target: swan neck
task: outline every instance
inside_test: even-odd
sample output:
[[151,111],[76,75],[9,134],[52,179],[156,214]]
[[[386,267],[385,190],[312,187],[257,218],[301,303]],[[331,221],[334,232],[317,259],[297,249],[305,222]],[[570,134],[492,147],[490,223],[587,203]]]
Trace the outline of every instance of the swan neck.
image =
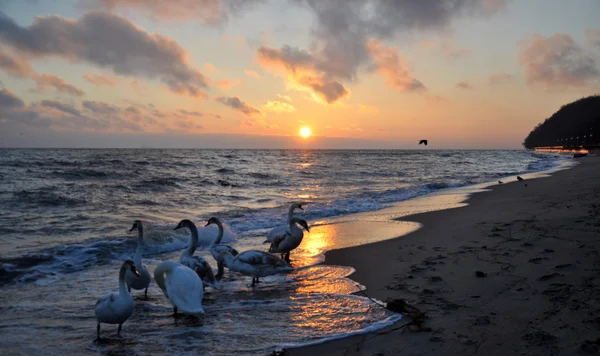
[[142,264],[142,256],[143,244],[142,240],[139,240],[137,245],[134,257],[134,262],[137,268],[140,269]]
[[292,217],[293,219],[293,215],[295,208],[292,204],[292,207],[291,205],[288,211],[288,222],[291,222]]
[[161,290],[165,291],[165,279],[164,275],[167,269],[164,265],[159,265],[154,272],[154,274],[155,280],[157,284],[161,289]]
[[194,253],[198,246],[198,231],[196,227],[197,226],[192,225],[187,227],[191,230],[191,242],[187,250],[186,251],[187,254],[191,256]]
[[141,224],[142,223],[138,224],[138,241],[135,253],[134,260],[136,266],[139,270],[142,266],[141,267],[142,260],[142,253],[144,240],[143,239],[143,228]]
[[221,241],[223,237],[224,231],[224,230],[223,226],[221,222],[217,220],[216,224],[218,228],[218,234],[214,242],[215,245],[220,244]]
[[126,272],[129,267],[129,265],[125,264],[123,264],[120,270],[119,275],[119,291],[121,295],[128,294],[130,294],[129,293],[126,286],[125,279]]

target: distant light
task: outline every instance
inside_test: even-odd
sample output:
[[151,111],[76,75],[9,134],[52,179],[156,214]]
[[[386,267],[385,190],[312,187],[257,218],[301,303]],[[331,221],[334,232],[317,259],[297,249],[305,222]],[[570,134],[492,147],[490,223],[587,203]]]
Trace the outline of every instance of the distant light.
[[311,129],[310,128],[305,126],[301,128],[299,133],[301,137],[306,138],[310,137],[312,133]]

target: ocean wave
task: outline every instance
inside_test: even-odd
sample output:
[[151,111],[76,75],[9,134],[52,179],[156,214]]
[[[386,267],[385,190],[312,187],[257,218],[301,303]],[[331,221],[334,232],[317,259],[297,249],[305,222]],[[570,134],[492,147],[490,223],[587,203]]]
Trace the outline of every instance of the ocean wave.
[[90,169],[75,169],[77,170],[59,171],[53,171],[52,174],[59,177],[67,179],[99,179],[106,178],[110,175],[103,171],[94,170]]
[[86,204],[86,200],[82,198],[77,198],[69,197],[53,191],[42,189],[44,190],[37,190],[33,191],[23,190],[14,192],[12,201],[18,204],[37,205],[37,206],[54,207],[64,206],[69,207],[74,207],[80,205]]
[[228,168],[220,168],[214,171],[217,173],[222,174],[231,174],[235,173],[235,170]]

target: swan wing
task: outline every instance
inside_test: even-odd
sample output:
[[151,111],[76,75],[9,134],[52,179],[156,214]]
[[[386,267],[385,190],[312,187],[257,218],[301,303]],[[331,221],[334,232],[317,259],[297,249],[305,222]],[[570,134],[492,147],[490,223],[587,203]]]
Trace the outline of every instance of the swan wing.
[[276,239],[279,238],[283,238],[288,232],[289,234],[289,226],[285,225],[281,225],[276,227],[269,231],[266,237],[266,241],[264,242],[272,242]]
[[126,284],[130,287],[134,289],[139,290],[144,289],[148,287],[151,281],[151,276],[148,270],[146,265],[141,265],[142,268],[138,267],[139,276],[136,276],[131,270],[127,270],[125,277]]
[[202,307],[201,303],[203,296],[203,284],[201,280],[193,270],[185,266],[177,266],[168,273],[165,283],[165,287],[169,298],[174,306],[183,313],[198,316],[205,313]]
[[226,252],[230,253],[234,256],[236,256],[240,253],[237,250],[228,245],[217,245],[213,247],[213,249],[216,253],[218,255],[224,252]]
[[197,273],[198,276],[206,283],[210,285],[214,288],[219,288],[218,282],[217,282],[213,272],[212,268],[208,262],[204,258],[200,256],[192,256],[188,257],[181,257],[181,264],[188,267]]
[[278,257],[262,251],[254,250],[250,250],[241,253],[235,258],[247,264],[252,265],[257,267],[262,266],[272,266],[276,267],[279,266],[283,267],[288,266],[286,262]]

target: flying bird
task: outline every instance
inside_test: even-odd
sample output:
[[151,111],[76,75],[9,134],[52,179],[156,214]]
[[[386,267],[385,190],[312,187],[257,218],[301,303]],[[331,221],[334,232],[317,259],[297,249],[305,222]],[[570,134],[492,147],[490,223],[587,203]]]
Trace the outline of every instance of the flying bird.
[[424,144],[426,147],[428,143],[428,140],[424,139],[419,141],[419,145],[422,144]]
[[517,176],[517,180],[519,181],[523,181],[525,179],[521,178],[523,177]]

